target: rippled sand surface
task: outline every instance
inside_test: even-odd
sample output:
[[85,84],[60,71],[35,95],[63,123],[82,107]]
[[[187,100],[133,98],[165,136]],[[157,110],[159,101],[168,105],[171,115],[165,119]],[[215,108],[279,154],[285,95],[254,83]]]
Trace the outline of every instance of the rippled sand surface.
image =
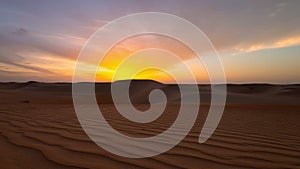
[[[197,142],[200,131],[207,114],[208,106],[202,106],[196,123],[186,138],[177,146],[163,154],[154,157],[143,159],[130,159],[111,154],[99,147],[85,134],[78,121],[69,95],[57,94],[33,93],[9,89],[0,89],[0,160],[1,168],[73,168],[151,168],[155,169],[162,168],[210,168],[214,169],[227,168],[300,168],[300,107],[295,104],[290,105],[286,104],[242,104],[230,103],[226,106],[224,114],[219,126],[211,138],[202,145]],[[178,103],[171,103],[161,117],[154,122],[142,125],[131,122],[120,116],[112,104],[105,104],[100,106],[107,121],[116,129],[122,133],[134,137],[148,137],[161,133],[169,127],[177,116]],[[148,104],[137,104],[137,109],[147,109]],[[299,98],[293,96],[295,100]],[[29,103],[25,102],[27,98]]]

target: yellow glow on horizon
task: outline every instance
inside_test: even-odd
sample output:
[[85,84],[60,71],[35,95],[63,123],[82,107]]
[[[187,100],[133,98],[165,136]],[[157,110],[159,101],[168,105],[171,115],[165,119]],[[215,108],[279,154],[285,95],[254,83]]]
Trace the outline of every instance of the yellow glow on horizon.
[[171,82],[175,80],[172,77],[166,73],[160,70],[152,69],[143,70],[142,72],[137,72],[136,76],[132,77],[128,76],[128,72],[132,72],[136,68],[141,66],[146,63],[144,63],[145,57],[153,57],[157,62],[172,65],[177,64],[161,56],[141,56],[132,63],[127,64],[127,66],[124,72],[119,72],[118,77],[114,79],[113,78],[121,62],[129,56],[133,54],[138,51],[151,48],[155,48],[162,49],[167,51],[171,51],[179,57],[186,60],[195,56],[193,52],[187,47],[182,44],[182,43],[171,38],[157,35],[144,35],[142,36],[132,37],[121,42],[113,47],[105,57],[99,67],[96,77],[96,81],[108,81],[110,82],[114,80],[139,79],[149,79],[158,81],[163,82]]
[[157,69],[151,68],[144,70],[138,73],[133,77],[127,77],[125,76],[121,78],[123,79],[114,79],[117,80],[121,80],[134,79],[145,80],[149,80],[149,79],[166,83],[171,82],[175,81],[174,80],[172,77],[172,76],[165,72]]

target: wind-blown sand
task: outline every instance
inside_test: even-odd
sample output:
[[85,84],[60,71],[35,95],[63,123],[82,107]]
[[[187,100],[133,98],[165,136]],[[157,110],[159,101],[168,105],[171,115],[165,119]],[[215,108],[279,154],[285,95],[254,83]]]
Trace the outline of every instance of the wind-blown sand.
[[[117,156],[105,151],[90,140],[79,124],[72,103],[71,84],[65,83],[42,83],[30,82],[28,83],[0,83],[0,162],[1,168],[113,168],[206,168],[218,169],[223,168],[300,168],[300,85],[271,85],[263,84],[241,85],[228,85],[228,101],[221,121],[217,129],[211,138],[203,144],[198,144],[198,138],[209,108],[210,90],[209,85],[199,85],[202,103],[196,124],[185,139],[177,146],[163,154],[154,157],[142,159],[131,159]],[[160,88],[167,93],[169,103],[166,110],[162,116],[153,122],[145,124],[138,124],[124,119],[115,109],[109,96],[110,84],[96,84],[96,92],[100,107],[105,117],[114,128],[124,134],[135,137],[149,137],[162,132],[168,128],[177,116],[180,98],[177,86],[163,84],[152,81],[134,81],[131,90],[131,100],[139,110],[144,110],[149,107],[147,98],[150,90],[154,88]]]

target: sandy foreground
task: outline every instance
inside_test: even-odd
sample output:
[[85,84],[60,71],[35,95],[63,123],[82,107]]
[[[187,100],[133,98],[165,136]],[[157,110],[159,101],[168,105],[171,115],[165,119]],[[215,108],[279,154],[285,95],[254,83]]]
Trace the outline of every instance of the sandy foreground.
[[[209,108],[209,86],[200,86],[200,92],[203,97],[196,123],[185,139],[172,149],[160,155],[149,158],[139,159],[130,159],[112,154],[97,146],[85,133],[79,123],[72,103],[71,84],[63,83],[52,84],[32,82],[28,83],[0,83],[0,166],[5,169],[16,168],[136,168],[193,168],[197,169],[242,168],[300,168],[300,85],[228,85],[228,101],[221,122],[212,137],[206,143],[198,144],[198,138]],[[99,105],[107,121],[118,131],[131,137],[147,137],[156,135],[166,130],[172,123],[177,116],[179,104],[176,86],[165,85],[153,82],[136,82],[132,92],[132,99],[137,109],[144,110],[150,107],[147,103],[147,93],[153,88],[163,89],[168,95],[169,102],[166,110],[158,119],[150,123],[140,124],[125,119],[118,113],[107,94],[108,84],[99,84],[96,88],[97,98],[99,98]]]

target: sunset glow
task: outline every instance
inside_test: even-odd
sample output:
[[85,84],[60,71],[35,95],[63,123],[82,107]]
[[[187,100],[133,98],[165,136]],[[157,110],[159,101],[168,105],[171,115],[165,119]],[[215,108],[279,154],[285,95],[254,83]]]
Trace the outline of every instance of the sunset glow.
[[[161,12],[172,13],[188,20],[201,29],[208,37],[219,53],[228,82],[235,83],[257,82],[262,83],[298,83],[300,78],[300,71],[299,67],[300,59],[298,55],[300,50],[299,11],[297,7],[298,1],[287,1],[283,2],[271,1],[258,3],[250,5],[246,2],[235,2],[231,7],[214,2],[208,1],[203,2],[193,1],[189,3],[179,1],[175,2],[160,2]],[[150,2],[124,3],[105,2],[105,5],[96,5],[103,2],[94,2],[88,5],[83,2],[75,3],[82,8],[74,11],[75,6],[68,3],[54,3],[50,4],[39,2],[33,3],[33,6],[26,6],[21,9],[13,3],[7,2],[1,4],[0,44],[0,75],[1,81],[28,81],[32,80],[49,82],[62,81],[71,82],[78,55],[91,35],[103,26],[117,18],[131,13],[155,10],[158,6],[151,8]],[[136,52],[149,48],[157,48],[167,50],[179,56],[184,62],[190,66],[199,83],[209,83],[207,72],[201,63],[197,62],[197,56],[182,43],[171,38],[158,35],[144,35],[127,39],[114,46],[107,54],[103,62],[99,64],[96,81],[101,82],[112,81],[119,64],[128,56]],[[151,57],[157,60],[157,64],[166,63],[171,66],[169,70],[181,76],[181,81],[188,83],[190,78],[180,73],[181,67],[175,62],[169,61],[163,56],[145,56],[140,55],[128,65],[128,71],[135,68],[146,57]],[[143,79],[153,79],[170,84],[173,80],[164,72],[150,69],[140,73],[134,78]],[[115,80],[130,78],[124,73]],[[81,63],[87,68],[98,63]],[[110,11],[98,8],[104,6]],[[82,74],[82,82],[86,75]],[[150,9],[144,9],[147,5]],[[39,12],[33,9],[41,9]],[[208,57],[204,53],[202,57]],[[173,7],[172,4],[179,4]],[[95,47],[101,48],[101,45]]]

